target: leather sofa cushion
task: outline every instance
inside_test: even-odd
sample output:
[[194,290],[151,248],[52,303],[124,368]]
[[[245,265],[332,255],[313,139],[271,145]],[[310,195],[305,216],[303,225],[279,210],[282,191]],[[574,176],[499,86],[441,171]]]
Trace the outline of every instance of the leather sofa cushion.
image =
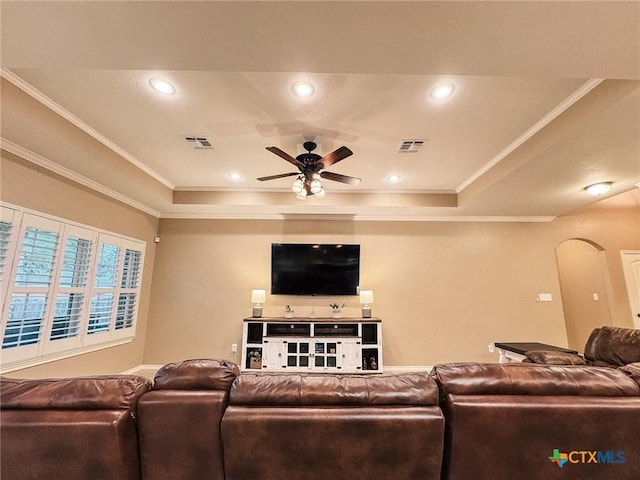
[[591,360],[595,360],[615,365],[623,365],[635,362],[640,362],[640,329],[633,329],[609,326],[605,326],[594,331],[588,340],[585,349],[585,356]]
[[631,363],[619,368],[624,372],[637,383],[640,385],[640,362],[634,362],[636,363]]
[[526,358],[534,363],[557,365],[587,365],[587,362],[580,356],[575,354],[564,352],[537,350],[525,352]]
[[167,364],[160,368],[156,374],[154,380],[154,390],[223,390],[228,391],[233,381],[240,373],[237,365],[232,362],[226,360],[210,359],[193,359]]
[[378,405],[438,405],[438,391],[435,383],[428,373],[412,373],[392,375],[387,374],[375,375],[340,375],[270,374],[263,373],[259,374],[242,374],[233,383],[230,393],[230,405],[292,406],[343,405],[373,406]]
[[151,383],[147,378],[131,375],[120,375],[116,376],[97,376],[62,379],[45,379],[31,380],[15,379],[4,377],[0,380],[0,405],[3,410],[14,409],[73,409],[77,410],[120,409],[134,409],[139,397],[150,389]]
[[569,395],[614,397],[619,396],[640,396],[640,386],[628,377],[624,372],[614,369],[589,366],[566,366],[527,364],[522,363],[503,364],[460,363],[458,364],[444,364],[435,366],[432,373],[440,385],[443,394],[481,395]]

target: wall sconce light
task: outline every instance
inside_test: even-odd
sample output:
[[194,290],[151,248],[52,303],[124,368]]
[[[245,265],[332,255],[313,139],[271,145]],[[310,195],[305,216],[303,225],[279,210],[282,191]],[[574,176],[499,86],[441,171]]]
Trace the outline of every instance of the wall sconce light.
[[374,303],[373,302],[373,290],[360,290],[360,303],[363,304],[362,309],[362,318],[371,318],[371,308],[370,304]]
[[251,301],[254,305],[252,311],[252,317],[257,318],[262,317],[262,308],[261,304],[266,301],[266,290],[262,289],[253,289],[251,296]]

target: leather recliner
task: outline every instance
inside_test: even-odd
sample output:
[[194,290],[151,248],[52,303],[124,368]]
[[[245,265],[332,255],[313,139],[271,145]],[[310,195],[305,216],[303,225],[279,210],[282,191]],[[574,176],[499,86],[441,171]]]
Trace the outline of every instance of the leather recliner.
[[239,373],[238,367],[230,361],[213,359],[196,359],[167,364],[159,369],[155,376],[153,389],[140,399],[138,406],[140,441],[140,450],[143,478],[151,480],[175,480],[198,479],[224,480],[224,474],[220,428],[221,420],[227,406],[231,384]]
[[427,373],[369,376],[308,374],[263,374],[243,374],[235,380],[230,393],[230,402],[222,421],[222,431],[226,480],[258,479],[263,480],[320,480],[333,479],[370,480],[374,478],[389,480],[440,480],[444,421],[438,402],[437,386]]
[[137,480],[141,478],[136,420],[136,405],[138,400],[151,386],[150,381],[142,377],[127,375],[99,376],[60,379],[26,380],[3,378],[0,382],[0,441],[1,447],[0,470],[3,480],[85,480],[90,479],[113,480]]
[[568,478],[586,480],[630,480],[640,478],[640,460],[636,448],[640,422],[640,368],[628,371],[601,367],[535,365],[522,363],[502,364],[438,364],[431,373],[440,386],[441,404],[446,420],[443,480],[462,480],[527,479],[564,480]]
[[611,367],[616,367],[640,361],[640,330],[627,328],[608,326],[603,326],[592,331],[585,345],[584,355],[539,350],[526,352],[526,362],[542,364],[565,365],[585,365]]

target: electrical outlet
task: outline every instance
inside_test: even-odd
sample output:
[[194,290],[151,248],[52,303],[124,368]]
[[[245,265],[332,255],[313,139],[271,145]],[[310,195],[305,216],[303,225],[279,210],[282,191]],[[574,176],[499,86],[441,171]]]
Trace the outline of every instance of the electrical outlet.
[[552,294],[550,293],[539,293],[537,299],[538,302],[549,302],[553,301]]
[[488,349],[489,353],[494,353],[495,349],[495,347],[493,343],[489,343],[491,344],[488,344]]
[[238,348],[238,344],[234,344],[236,343],[232,344],[231,351],[234,353],[236,353]]

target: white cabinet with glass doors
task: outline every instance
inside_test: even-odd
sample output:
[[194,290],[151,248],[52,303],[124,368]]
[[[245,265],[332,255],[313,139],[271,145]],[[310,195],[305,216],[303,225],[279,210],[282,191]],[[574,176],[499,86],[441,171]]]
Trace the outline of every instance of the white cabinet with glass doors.
[[244,320],[241,368],[244,371],[293,372],[370,373],[381,373],[382,367],[381,321],[377,319],[348,318],[344,319],[318,319],[248,318]]

